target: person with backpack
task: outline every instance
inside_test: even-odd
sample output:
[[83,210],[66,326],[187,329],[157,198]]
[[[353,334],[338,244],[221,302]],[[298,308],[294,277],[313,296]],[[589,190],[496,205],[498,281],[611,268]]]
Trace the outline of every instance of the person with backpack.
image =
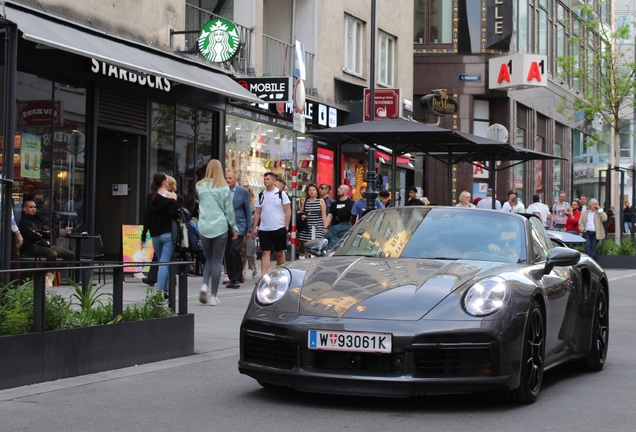
[[287,229],[291,220],[291,203],[288,195],[275,186],[276,176],[273,172],[266,172],[263,181],[266,189],[259,193],[255,208],[252,233],[253,239],[258,236],[262,252],[261,265],[262,275],[266,275],[269,270],[271,250],[275,253],[277,265],[281,265],[285,263],[285,252],[287,248]]

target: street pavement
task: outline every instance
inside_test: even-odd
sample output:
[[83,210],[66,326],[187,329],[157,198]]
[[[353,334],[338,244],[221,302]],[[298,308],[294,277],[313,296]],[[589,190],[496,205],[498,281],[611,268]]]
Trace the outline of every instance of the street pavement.
[[[319,422],[320,415],[336,415],[339,428],[358,430],[353,419],[368,423],[365,430],[392,430],[392,420],[419,429],[424,415],[430,430],[454,430],[462,424],[465,430],[510,430],[514,421],[518,430],[535,430],[539,414],[551,425],[544,430],[555,430],[565,412],[569,419],[589,415],[591,423],[579,418],[575,430],[625,430],[636,418],[621,406],[635,386],[628,378],[634,362],[632,355],[633,322],[625,308],[632,310],[635,305],[629,281],[636,277],[636,270],[607,270],[611,293],[613,284],[620,285],[623,299],[609,304],[616,313],[611,321],[610,362],[603,373],[582,375],[565,370],[550,374],[538,403],[528,408],[499,407],[491,402],[466,396],[452,399],[430,398],[423,407],[420,400],[394,402],[383,400],[320,396],[300,398],[292,393],[272,398],[251,379],[239,374],[236,367],[239,343],[239,326],[255,283],[250,277],[239,289],[219,288],[220,306],[201,305],[198,300],[201,277],[188,278],[188,310],[195,314],[195,355],[187,357],[0,391],[0,430],[30,430],[66,428],[70,430],[110,430],[117,425],[126,425],[129,430],[176,430],[177,424],[181,430],[243,430],[247,427],[278,431],[294,424],[290,413],[277,409],[284,407],[315,417],[307,431],[333,430],[335,424]],[[130,304],[144,300],[146,287],[141,281],[127,278],[124,289],[124,303]],[[599,397],[614,401],[594,414]],[[63,286],[55,289],[70,296],[70,287]],[[496,426],[489,421],[495,413],[500,417]],[[451,414],[455,409],[469,415],[457,417]],[[282,416],[281,424],[273,420],[275,416]],[[315,404],[318,411],[311,414]]]

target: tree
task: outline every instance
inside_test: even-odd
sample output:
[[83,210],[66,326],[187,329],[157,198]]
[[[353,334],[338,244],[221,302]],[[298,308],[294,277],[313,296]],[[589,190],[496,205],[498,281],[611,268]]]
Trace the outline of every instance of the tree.
[[[590,5],[582,6],[578,14],[581,19],[576,21],[582,28],[578,35],[573,33],[569,41],[573,47],[571,55],[557,57],[557,76],[571,84],[577,93],[563,96],[558,111],[572,118],[581,112],[588,121],[600,117],[604,126],[602,133],[593,135],[590,145],[609,141],[609,166],[610,170],[616,167],[620,160],[620,136],[623,119],[633,116],[635,104],[636,80],[635,81],[636,65],[634,57],[634,39],[631,25],[625,22],[617,22],[611,2],[599,1],[595,8]],[[618,196],[618,171],[608,171],[612,195],[609,202],[614,206],[616,223],[615,242],[620,243],[620,218],[622,207],[621,200]]]

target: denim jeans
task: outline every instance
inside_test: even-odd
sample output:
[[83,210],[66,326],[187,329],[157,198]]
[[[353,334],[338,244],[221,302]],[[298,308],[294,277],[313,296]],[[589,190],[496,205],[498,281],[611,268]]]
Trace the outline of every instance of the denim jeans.
[[596,232],[585,231],[582,235],[586,241],[585,246],[585,253],[596,260],[596,249],[598,241],[596,237]]
[[207,238],[201,235],[201,240],[207,260],[203,272],[203,283],[209,287],[212,295],[216,295],[218,291],[218,287],[220,282],[222,270],[222,266],[226,242],[228,239],[228,232],[213,238]]
[[[154,251],[160,263],[161,262],[168,262],[170,261],[175,248],[171,232],[168,232],[156,237],[153,237],[152,240]],[[169,286],[168,283],[169,270],[168,266],[160,266],[158,271],[156,284],[157,290],[167,292]]]

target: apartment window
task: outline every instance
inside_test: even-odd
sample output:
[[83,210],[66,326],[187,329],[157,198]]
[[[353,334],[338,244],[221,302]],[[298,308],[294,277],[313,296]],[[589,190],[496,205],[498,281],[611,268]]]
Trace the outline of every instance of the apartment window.
[[384,85],[391,87],[394,85],[395,38],[385,33],[380,33],[379,42],[379,70],[378,83]]
[[448,44],[452,43],[453,27],[453,0],[415,0],[414,5],[414,43],[441,44]]
[[344,61],[344,69],[349,72],[360,75],[362,74],[363,42],[363,23],[353,17],[347,16],[345,19],[345,48],[344,52],[345,56]]

